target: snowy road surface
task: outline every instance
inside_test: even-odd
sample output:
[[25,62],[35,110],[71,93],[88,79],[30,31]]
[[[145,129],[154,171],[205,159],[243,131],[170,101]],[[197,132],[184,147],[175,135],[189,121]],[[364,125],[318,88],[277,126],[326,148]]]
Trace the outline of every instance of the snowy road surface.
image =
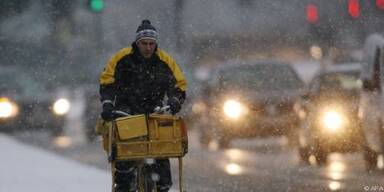
[[[111,191],[111,177],[108,171],[104,170],[88,165],[80,163],[74,160],[68,159],[45,150],[27,145],[7,136],[0,134],[0,150],[2,154],[0,162],[0,192],[75,192],[79,191],[84,192],[104,192]],[[176,192],[173,188],[170,192]]]
[[24,192],[28,191],[35,192],[71,192],[80,191],[105,192],[110,190],[111,182],[110,176],[107,172],[90,166],[84,165],[72,160],[67,159],[54,155],[49,152],[22,144],[6,136],[0,134],[0,150],[2,154],[1,157],[0,170],[0,192]]
[[[383,173],[379,172],[367,173],[364,168],[364,162],[361,153],[340,154],[336,153],[329,156],[327,166],[310,166],[300,164],[297,154],[297,150],[286,145],[286,140],[282,138],[239,140],[233,142],[230,148],[221,150],[200,148],[197,131],[191,130],[189,134],[189,152],[184,158],[184,186],[187,192],[249,192],[254,191],[273,192],[277,191],[298,192],[326,192],[341,191],[345,192],[378,191],[384,186]],[[107,188],[103,191],[109,191],[108,175],[109,169],[104,152],[100,148],[99,141],[80,146],[57,149],[53,148],[50,140],[39,136],[35,134],[21,134],[15,137],[19,141],[37,146],[61,155],[99,168],[104,171],[106,180],[101,181],[92,178],[98,174],[88,174],[95,184]],[[0,150],[12,155],[12,160],[7,163],[10,167],[4,164],[5,160],[0,161],[7,169],[0,167],[0,174],[6,174],[20,161],[18,156],[23,157],[22,153],[27,154],[19,144],[9,147],[9,144],[2,144],[4,138],[0,137]],[[56,178],[50,178],[56,183],[60,182],[70,186],[77,181],[75,174],[80,175],[77,171],[71,169],[85,169],[81,165],[71,162],[71,166],[61,168],[61,170],[73,173],[73,177],[66,178],[70,181],[64,182],[60,175]],[[29,176],[31,171],[39,166],[49,171],[50,176],[57,175],[53,169],[54,165],[42,165],[20,167],[15,170],[27,169],[23,176],[24,180],[39,178]],[[29,165],[38,161],[52,164],[52,160],[47,162],[46,158],[52,158],[50,154],[31,158],[31,162],[23,161]],[[172,160],[173,187],[177,189],[177,161]],[[0,187],[0,192],[16,191],[18,190],[4,190]],[[32,148],[32,154],[42,153]],[[1,187],[5,184],[1,175],[0,180]],[[16,153],[7,152],[11,147]],[[49,190],[52,191],[65,191],[63,186],[60,190]],[[47,190],[27,190],[44,192]],[[81,168],[73,168],[72,164],[76,165]],[[83,184],[81,187],[85,188],[89,184]],[[64,160],[53,160],[58,163]],[[15,179],[7,179],[13,183]]]

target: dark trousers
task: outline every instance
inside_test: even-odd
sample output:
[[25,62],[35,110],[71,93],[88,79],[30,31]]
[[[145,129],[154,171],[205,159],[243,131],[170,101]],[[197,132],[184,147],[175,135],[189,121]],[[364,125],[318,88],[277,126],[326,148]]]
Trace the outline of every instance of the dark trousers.
[[[115,175],[116,192],[132,192],[136,191],[137,187],[136,178],[138,174],[138,161],[117,161],[115,165],[116,170]],[[156,183],[157,185],[157,191],[162,192],[167,192],[171,188],[172,184],[171,172],[170,167],[170,163],[169,159],[156,159],[155,163],[151,165],[154,173],[158,174],[160,180]]]

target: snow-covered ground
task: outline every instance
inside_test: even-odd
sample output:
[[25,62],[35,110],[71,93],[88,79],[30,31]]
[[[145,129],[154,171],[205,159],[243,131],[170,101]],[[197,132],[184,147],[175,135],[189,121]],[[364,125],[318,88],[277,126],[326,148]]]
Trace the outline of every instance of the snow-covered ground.
[[[1,154],[0,161],[0,192],[75,192],[79,191],[84,192],[104,192],[111,191],[111,176],[109,172],[88,165],[82,164],[76,161],[59,156],[56,154],[31,146],[21,143],[10,137],[2,134],[0,134],[0,150]],[[179,190],[172,189],[170,192],[174,192]]]
[[63,158],[43,150],[22,144],[9,137],[0,134],[0,150],[2,154],[0,160],[0,192],[23,192],[27,191],[36,192],[69,192],[82,191],[103,192],[110,191],[111,183],[111,178],[108,172],[89,166],[81,164],[75,161]]

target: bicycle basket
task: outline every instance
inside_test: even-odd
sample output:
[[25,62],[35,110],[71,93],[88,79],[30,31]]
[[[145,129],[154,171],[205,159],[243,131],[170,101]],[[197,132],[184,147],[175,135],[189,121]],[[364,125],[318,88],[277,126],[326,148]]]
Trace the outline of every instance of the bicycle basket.
[[123,117],[116,119],[116,122],[117,132],[120,140],[124,140],[131,139],[148,135],[147,120],[146,116],[144,115],[135,115],[133,116]]
[[[143,114],[130,119],[124,119],[124,124],[121,123],[118,135],[119,139],[115,141],[116,151],[116,159],[120,160],[124,160],[140,158],[157,158],[180,157],[186,154],[188,150],[188,141],[186,129],[182,119],[178,117],[167,115],[152,114],[146,117]],[[138,121],[136,129],[137,133],[131,133],[130,129],[131,125],[128,126],[128,121],[133,121]],[[120,135],[124,132],[124,136]],[[144,125],[143,121],[147,122]]]

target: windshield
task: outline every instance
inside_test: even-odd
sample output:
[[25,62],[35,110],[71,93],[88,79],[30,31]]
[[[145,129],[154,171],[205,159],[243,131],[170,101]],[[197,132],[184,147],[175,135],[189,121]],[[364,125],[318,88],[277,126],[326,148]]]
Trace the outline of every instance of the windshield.
[[43,88],[43,86],[38,82],[27,74],[23,74],[15,75],[15,73],[4,73],[0,75],[0,91],[3,93],[10,93],[25,96],[30,96],[34,94],[42,92]]
[[322,77],[321,85],[321,90],[335,90],[339,91],[340,90],[351,91],[355,91],[360,89],[362,85],[361,80],[360,80],[357,72],[350,72],[346,73],[331,73],[327,74]]
[[267,90],[271,90],[298,89],[303,85],[302,81],[300,80],[295,72],[290,66],[286,65],[254,65],[256,66],[251,66],[232,68],[228,70],[223,71],[221,75],[221,80],[222,86],[227,87],[239,87],[249,89]]

